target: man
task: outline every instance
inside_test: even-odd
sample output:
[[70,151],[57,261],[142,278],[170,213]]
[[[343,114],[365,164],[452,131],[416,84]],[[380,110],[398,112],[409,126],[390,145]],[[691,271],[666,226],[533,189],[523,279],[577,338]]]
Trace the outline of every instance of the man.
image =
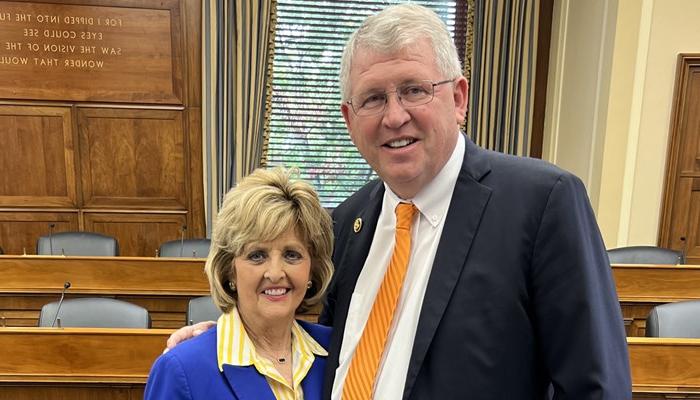
[[[354,144],[381,179],[365,186],[335,209],[335,275],[319,322],[333,327],[323,398],[365,400],[353,392],[358,380],[368,380],[372,399],[545,399],[550,385],[556,399],[631,399],[631,386],[625,334],[606,252],[582,183],[576,177],[542,161],[509,156],[480,149],[459,132],[467,108],[467,81],[462,75],[454,45],[444,24],[432,11],[417,5],[394,5],[367,19],[346,44],[341,70],[342,113]],[[400,203],[410,203],[418,210],[410,225],[410,255],[386,336],[381,335],[377,370],[356,372],[364,356],[363,332],[374,324],[375,305],[384,294],[384,281],[392,255],[396,222],[393,209]]]

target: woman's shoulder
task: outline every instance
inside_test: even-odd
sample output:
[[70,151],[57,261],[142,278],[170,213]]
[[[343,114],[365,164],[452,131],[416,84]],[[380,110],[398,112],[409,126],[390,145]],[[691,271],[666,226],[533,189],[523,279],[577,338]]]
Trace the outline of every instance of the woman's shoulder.
[[154,363],[149,375],[145,390],[144,399],[180,399],[191,398],[206,384],[211,384],[212,377],[219,376],[216,355],[216,329],[210,329],[200,335],[182,342],[166,353],[161,355]]
[[199,360],[206,362],[211,361],[211,357],[216,363],[216,351],[217,329],[215,327],[205,331],[197,336],[180,343],[172,349],[163,355],[175,358],[190,365]]

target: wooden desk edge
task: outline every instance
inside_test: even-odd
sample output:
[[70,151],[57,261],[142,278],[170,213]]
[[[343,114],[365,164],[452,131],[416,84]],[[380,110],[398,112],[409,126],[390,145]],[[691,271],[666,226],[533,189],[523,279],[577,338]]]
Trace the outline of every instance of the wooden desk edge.
[[0,255],[0,260],[7,259],[28,259],[51,260],[63,260],[67,259],[82,260],[106,260],[129,261],[156,261],[161,260],[165,262],[179,261],[188,262],[194,262],[201,263],[206,261],[206,257],[202,258],[182,257],[144,257],[122,256],[91,256],[41,255],[13,255],[7,254],[5,255]]
[[77,334],[106,335],[141,335],[162,336],[167,337],[177,329],[159,329],[155,328],[145,329],[121,328],[91,328],[69,327],[64,328],[38,327],[0,327],[0,333],[8,334],[69,334],[73,335]]
[[700,346],[700,339],[688,338],[669,338],[647,337],[626,337],[628,345],[633,346]]

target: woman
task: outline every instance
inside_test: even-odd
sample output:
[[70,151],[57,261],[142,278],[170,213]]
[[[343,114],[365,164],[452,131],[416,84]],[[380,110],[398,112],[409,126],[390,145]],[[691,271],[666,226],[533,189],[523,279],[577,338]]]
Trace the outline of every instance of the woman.
[[291,179],[289,171],[282,169],[265,170],[259,169],[248,176],[226,195],[213,230],[210,253],[205,268],[210,284],[213,301],[223,312],[215,328],[179,345],[154,362],[145,390],[145,399],[320,399],[330,328],[295,320],[295,313],[305,311],[319,302],[329,282],[332,272],[331,258],[333,238],[331,218],[321,206],[313,188],[305,182]]

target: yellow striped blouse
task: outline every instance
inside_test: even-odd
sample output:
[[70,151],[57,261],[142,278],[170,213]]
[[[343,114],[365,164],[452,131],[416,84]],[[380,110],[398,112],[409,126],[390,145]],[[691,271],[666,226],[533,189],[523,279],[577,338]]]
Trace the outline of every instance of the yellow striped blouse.
[[264,375],[277,400],[304,400],[301,382],[311,367],[315,358],[314,354],[321,356],[327,356],[327,351],[321,346],[294,320],[292,328],[293,388],[288,384],[270,361],[261,356],[257,356],[254,346],[247,334],[236,308],[229,313],[223,315],[217,320],[217,355],[219,371],[223,371],[223,364],[238,366],[254,366],[260,374]]

